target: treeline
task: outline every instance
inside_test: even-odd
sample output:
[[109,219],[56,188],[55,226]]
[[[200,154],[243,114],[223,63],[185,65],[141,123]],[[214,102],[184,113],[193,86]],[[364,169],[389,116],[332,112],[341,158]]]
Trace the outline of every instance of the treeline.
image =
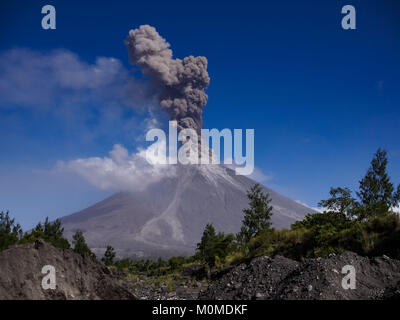
[[[180,272],[185,266],[200,265],[209,272],[217,267],[221,269],[253,257],[263,255],[279,255],[298,260],[306,258],[327,256],[331,253],[340,253],[347,250],[363,255],[386,255],[400,259],[400,217],[393,210],[400,203],[400,184],[396,189],[387,172],[387,152],[378,148],[365,175],[359,182],[359,189],[354,192],[345,187],[330,188],[330,199],[320,201],[319,206],[325,209],[322,213],[309,214],[301,221],[296,222],[288,230],[276,230],[271,227],[272,208],[269,194],[264,192],[259,184],[254,185],[247,193],[249,201],[249,207],[243,210],[244,216],[241,229],[237,234],[226,234],[216,231],[211,223],[207,224],[193,256],[187,257],[173,257],[167,260],[135,260],[128,258],[117,260],[114,248],[108,245],[101,261],[107,266],[127,271],[132,274],[145,274],[149,276],[160,276]],[[43,224],[39,223],[32,231],[24,233],[19,225],[10,217],[8,212],[0,212],[0,251],[14,244],[33,242],[42,239],[60,248],[73,250],[80,254],[96,258],[87,245],[82,232],[77,231],[73,237],[72,246],[63,236],[63,229],[59,220],[50,223],[47,217]]]
[[[9,212],[0,212],[0,251],[4,250],[13,245],[29,243],[34,243],[42,240],[58,248],[70,250],[93,259],[97,259],[96,255],[92,252],[87,244],[82,232],[78,230],[72,237],[72,244],[63,236],[64,230],[59,219],[51,223],[47,217],[43,223],[38,223],[35,228],[28,232],[23,232],[20,224],[16,223],[14,218],[11,218]],[[108,245],[103,256],[100,260],[107,266],[126,270],[131,273],[137,274],[142,273],[156,276],[168,274],[175,271],[180,270],[182,265],[194,262],[195,257],[172,257],[167,260],[159,259],[155,261],[149,259],[143,260],[133,260],[129,258],[124,258],[116,261],[116,254],[115,250],[112,246]]]
[[73,236],[72,247],[67,239],[63,237],[64,229],[61,225],[61,221],[58,219],[51,223],[47,217],[43,223],[38,223],[35,228],[30,231],[24,233],[19,223],[16,223],[14,218],[11,218],[8,211],[5,212],[0,212],[0,251],[8,248],[9,246],[17,244],[34,243],[38,241],[43,240],[51,244],[56,247],[63,249],[70,249],[79,254],[88,256],[94,259],[96,258],[95,254],[89,248],[81,231],[77,231]]
[[315,257],[323,257],[333,253],[340,253],[347,250],[366,256],[386,255],[400,259],[400,217],[393,210],[400,203],[400,184],[396,189],[387,172],[387,152],[378,148],[365,175],[359,182],[359,189],[354,192],[345,187],[330,188],[330,198],[320,201],[319,206],[325,210],[321,213],[308,214],[304,219],[293,224],[290,229],[276,230],[271,226],[271,220],[273,208],[269,194],[264,192],[259,184],[254,185],[247,193],[249,204],[248,208],[243,210],[244,216],[241,229],[237,234],[225,234],[221,232],[217,232],[211,223],[206,225],[201,239],[197,246],[195,255],[188,257],[173,257],[167,261],[160,259],[156,261],[147,260],[135,261],[124,259],[116,262],[115,266],[133,273],[144,273],[148,275],[155,276],[181,271],[183,267],[192,264],[201,264],[209,271],[217,269],[222,269],[230,265],[239,263],[254,257],[262,255],[279,255],[298,260]]
[[269,195],[262,193],[260,186],[256,185],[247,193],[250,201],[248,209],[244,209],[244,217],[242,229],[237,235],[216,234],[212,225],[207,225],[204,231],[203,237],[197,248],[197,254],[206,265],[211,268],[217,265],[224,266],[242,261],[249,258],[262,255],[279,255],[298,260],[306,258],[327,256],[331,253],[340,253],[347,250],[363,255],[372,256],[385,254],[400,259],[400,222],[399,215],[392,210],[400,205],[400,184],[396,189],[387,172],[388,159],[386,151],[378,148],[365,175],[359,182],[359,189],[353,193],[350,189],[345,187],[331,188],[329,199],[320,201],[319,206],[325,210],[321,213],[308,214],[304,219],[293,224],[289,230],[273,230],[270,223],[272,208],[269,204]]
[[325,210],[321,213],[308,214],[304,219],[293,224],[289,230],[276,230],[271,227],[271,220],[273,208],[269,194],[264,192],[260,185],[256,184],[247,192],[249,207],[243,210],[244,216],[241,229],[237,234],[225,234],[221,232],[217,232],[211,223],[206,225],[201,239],[193,256],[187,258],[179,257],[174,257],[167,261],[162,260],[154,261],[149,260],[135,261],[124,259],[117,262],[114,266],[135,273],[144,273],[155,276],[162,275],[182,270],[183,266],[193,264],[201,264],[209,271],[226,267],[260,255],[279,255],[298,260],[315,257],[322,257],[334,253],[340,253],[347,250],[355,252],[361,255],[388,255],[394,258],[400,258],[400,220],[398,215],[391,210],[400,204],[400,185],[395,188],[387,172],[387,152],[378,148],[365,175],[359,182],[359,189],[354,193],[347,187],[331,188],[329,199],[320,201],[319,206]]

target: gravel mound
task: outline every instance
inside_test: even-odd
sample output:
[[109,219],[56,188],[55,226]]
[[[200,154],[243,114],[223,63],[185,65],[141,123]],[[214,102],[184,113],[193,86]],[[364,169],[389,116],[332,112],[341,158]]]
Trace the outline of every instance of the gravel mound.
[[150,278],[133,281],[127,280],[131,287],[134,294],[141,300],[196,300],[199,294],[200,290],[207,286],[201,281],[197,281],[193,279],[180,279],[169,284],[165,282],[157,283],[151,282]]
[[[264,256],[256,258],[247,263],[242,263],[215,281],[198,295],[200,299],[211,299],[248,300],[253,299],[278,300],[311,300],[318,299],[329,300],[400,299],[400,261],[392,259],[386,256],[373,258],[363,257],[351,252],[345,252],[340,255],[331,255],[327,258],[308,259],[302,263],[279,256],[272,258]],[[342,288],[342,279],[347,275],[342,273],[342,268],[347,265],[352,265],[356,272],[356,289],[346,289]]]
[[[0,252],[0,299],[34,299],[34,300],[45,299],[135,299],[135,295],[131,292],[123,281],[114,276],[111,271],[100,263],[88,257],[84,257],[75,253],[71,250],[65,250],[57,248],[49,244],[40,241],[35,244],[26,244],[14,246],[4,251]],[[42,269],[44,265],[50,265],[55,267],[56,273],[56,289],[48,289],[46,290],[42,288],[42,279],[47,275],[41,273]]]

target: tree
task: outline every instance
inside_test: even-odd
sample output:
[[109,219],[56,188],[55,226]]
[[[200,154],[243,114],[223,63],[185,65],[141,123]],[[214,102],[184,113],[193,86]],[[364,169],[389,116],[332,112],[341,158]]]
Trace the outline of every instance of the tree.
[[101,260],[106,266],[110,266],[114,264],[114,260],[116,255],[114,248],[112,246],[108,245],[104,254],[104,255]]
[[215,229],[212,224],[208,223],[205,227],[201,240],[197,245],[197,250],[200,257],[209,267],[212,267],[215,263],[215,254],[213,246],[214,246],[216,238],[216,234]]
[[181,259],[180,261],[179,257],[174,256],[172,257],[168,260],[168,264],[170,268],[170,270],[174,271],[178,269],[181,264]]
[[226,235],[220,232],[217,234],[212,224],[208,223],[205,228],[200,242],[197,245],[197,251],[200,258],[211,268],[215,266],[216,261],[216,257],[221,259],[225,259],[229,252],[234,237],[230,234]]
[[74,246],[73,251],[83,256],[87,255],[93,258],[95,258],[95,256],[86,243],[85,239],[82,232],[79,229],[73,236],[73,244]]
[[25,234],[21,242],[33,242],[37,240],[42,239],[47,242],[50,243],[56,247],[64,249],[69,249],[70,247],[68,240],[63,237],[64,230],[61,225],[61,221],[57,218],[54,222],[50,222],[48,216],[43,223],[38,223],[34,229],[29,233],[25,233]]
[[243,210],[244,214],[244,218],[242,222],[242,226],[240,231],[237,236],[238,241],[242,244],[246,248],[250,240],[250,239],[256,236],[262,231],[271,229],[271,220],[273,207],[268,204],[272,201],[271,200],[268,193],[264,194],[261,188],[260,184],[256,184],[247,192],[247,196],[249,199],[249,208]]
[[321,200],[318,204],[318,206],[327,209],[327,211],[337,213],[338,215],[342,215],[348,218],[352,218],[354,211],[359,205],[356,199],[352,197],[352,191],[348,188],[340,188],[342,187],[334,188],[331,187],[330,192],[331,198],[325,200]]
[[4,211],[0,212],[0,250],[2,250],[6,249],[11,245],[15,244],[18,242],[22,235],[22,230],[20,226],[20,225],[15,223],[15,219],[10,218],[9,213],[9,211],[3,212]]
[[[400,195],[400,183],[397,188],[396,193],[394,195],[395,201],[397,202],[397,206],[399,209]],[[396,207],[396,205],[395,203],[392,207],[392,209]]]
[[397,206],[400,200],[400,185],[395,193],[394,186],[391,182],[386,170],[388,161],[387,158],[387,152],[379,148],[371,161],[371,165],[363,179],[360,181],[359,192],[356,193],[360,199],[363,209],[360,213],[360,219],[381,215],[389,211],[390,208]]

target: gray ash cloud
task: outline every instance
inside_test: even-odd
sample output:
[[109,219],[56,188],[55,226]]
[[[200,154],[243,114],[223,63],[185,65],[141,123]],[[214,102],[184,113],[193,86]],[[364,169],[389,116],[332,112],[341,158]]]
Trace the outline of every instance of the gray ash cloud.
[[210,80],[207,70],[207,59],[201,56],[197,57],[189,56],[183,59],[173,59],[173,54],[169,43],[163,38],[158,33],[154,27],[147,25],[143,25],[136,29],[130,30],[128,37],[126,39],[126,45],[128,49],[130,61],[141,68],[143,74],[148,77],[157,88],[160,108],[168,112],[172,120],[176,120],[178,124],[178,129],[182,129],[189,128],[194,129],[199,133],[202,127],[202,112],[207,102],[208,97],[204,90],[208,87]]

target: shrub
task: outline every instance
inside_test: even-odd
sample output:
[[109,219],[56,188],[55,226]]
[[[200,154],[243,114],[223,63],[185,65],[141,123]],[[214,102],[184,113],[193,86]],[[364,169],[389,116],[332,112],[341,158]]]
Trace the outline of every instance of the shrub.
[[9,211],[5,212],[0,212],[0,251],[6,249],[11,245],[17,244],[22,235],[22,230],[20,226],[20,225],[15,223],[15,219],[10,218],[9,213]]
[[85,239],[82,232],[79,229],[73,236],[73,244],[74,246],[73,251],[77,253],[83,255],[81,256],[86,256],[86,255],[94,259],[96,259],[96,257],[95,255],[90,249],[86,243]]
[[108,245],[104,254],[104,255],[101,260],[106,266],[110,266],[114,264],[114,260],[116,255],[114,248],[112,246]]
[[22,239],[21,238],[21,243],[31,243],[41,239],[51,244],[56,247],[64,249],[69,249],[70,247],[68,240],[63,237],[64,230],[61,226],[61,221],[58,219],[53,222],[50,222],[47,216],[44,223],[38,223],[34,229],[30,233],[25,233]]
[[201,240],[197,245],[197,255],[210,269],[216,265],[217,258],[221,266],[224,260],[231,250],[234,237],[230,234],[226,235],[221,232],[217,234],[212,224],[207,224],[204,230]]

